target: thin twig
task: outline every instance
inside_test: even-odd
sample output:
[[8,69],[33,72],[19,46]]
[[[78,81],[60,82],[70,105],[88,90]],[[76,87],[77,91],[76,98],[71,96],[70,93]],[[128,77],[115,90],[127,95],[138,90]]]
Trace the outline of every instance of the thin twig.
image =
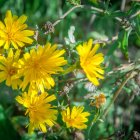
[[80,7],[81,7],[81,5],[77,5],[73,7],[69,10],[56,21],[53,23],[53,26],[56,26],[60,21],[61,23],[61,19],[62,20],[69,14],[76,9]]
[[125,9],[126,0],[122,0],[121,9],[121,11],[124,11]]
[[134,77],[137,73],[138,72],[132,71],[134,72],[130,72],[127,77],[123,82],[115,93],[110,103],[107,107],[103,114],[103,118],[105,118],[112,104],[113,104],[120,93],[122,89],[129,80]]
[[116,35],[111,38],[107,38],[103,40],[97,40],[99,39],[95,40],[94,40],[93,44],[102,43],[108,44],[112,43],[112,42],[117,40],[118,39],[118,35]]
[[134,63],[135,62],[127,64],[122,64],[121,67],[114,68],[114,69],[106,74],[106,76],[110,76],[110,75],[118,73],[118,72],[123,73],[127,73],[131,71],[135,71],[133,70],[138,71],[140,70],[140,63],[139,65],[140,59],[137,60],[139,61],[137,61]]
[[[84,9],[93,10],[99,13],[105,13],[106,11],[102,9],[91,6],[83,5],[77,5],[75,6],[70,9],[56,21],[52,24],[54,27],[59,23],[68,15],[73,11],[76,9],[80,8]],[[118,17],[115,17],[116,20],[120,22],[122,22],[122,19]]]
[[88,9],[93,10],[97,12],[102,13],[104,12],[104,10],[91,6],[81,5],[77,5],[73,7],[69,10],[56,21],[53,23],[53,26],[55,26],[60,22],[69,14],[73,11],[78,8],[81,8],[84,9],[82,8],[86,9],[90,10]]
[[[70,9],[65,13],[63,14],[65,15],[63,15],[57,20],[52,24],[51,25],[52,29],[51,27],[52,32],[54,32],[54,27],[58,24],[67,16],[76,9],[80,8],[83,9],[92,10],[98,13],[103,13],[104,15],[107,11],[102,9],[91,6],[85,5],[77,5],[75,6]],[[131,16],[130,15],[130,19],[131,19],[140,14],[140,10],[138,11],[134,14]],[[120,17],[115,17],[115,19],[121,23],[122,21],[123,23],[123,19],[119,18]],[[44,33],[44,34],[48,34],[48,31]],[[129,23],[128,19],[127,22]],[[49,33],[51,32],[50,30]]]
[[130,16],[130,20],[131,19],[135,17],[140,14],[140,10],[137,11],[137,12]]
[[90,19],[89,23],[87,27],[87,32],[89,32],[91,27],[91,26],[95,20],[96,18],[96,14],[93,14]]
[[58,83],[69,82],[84,81],[88,80],[86,79],[88,78],[71,78],[67,80],[59,80]]
[[116,20],[120,22],[122,22],[122,19],[118,17],[115,17]]

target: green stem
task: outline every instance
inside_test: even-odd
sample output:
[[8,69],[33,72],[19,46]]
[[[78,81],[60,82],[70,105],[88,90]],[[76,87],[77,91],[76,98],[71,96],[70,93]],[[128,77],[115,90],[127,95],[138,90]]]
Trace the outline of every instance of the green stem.
[[77,61],[76,63],[71,66],[62,73],[64,75],[74,71],[74,70],[79,68],[79,63],[81,62]]
[[74,82],[82,80],[83,81],[87,81],[87,78],[71,78],[67,80],[61,80],[57,81],[60,83],[67,82],[71,83],[69,82]]
[[60,22],[69,14],[73,11],[78,8],[85,8],[89,10],[89,9],[92,10],[96,11],[100,13],[103,13],[104,11],[104,10],[91,6],[81,5],[77,5],[75,6],[70,9],[56,21],[53,23],[53,26],[55,26]]
[[100,115],[100,109],[97,109],[97,111],[94,118],[91,123],[88,131],[88,138],[89,140],[91,130],[93,126],[93,124],[95,124],[98,119]]
[[115,93],[110,103],[107,107],[105,111],[104,112],[102,117],[105,118],[111,106],[115,101],[118,96],[123,88],[127,82],[137,74],[134,70],[133,72],[130,72],[127,77],[123,82]]
[[[93,7],[95,6],[81,5],[77,5],[75,6],[70,9],[65,13],[63,13],[65,14],[61,16],[58,20],[53,23],[53,27],[54,27],[59,23],[68,15],[76,9],[80,8],[83,9],[92,10],[97,12],[98,13],[103,13],[103,14],[107,12],[108,11],[99,8]],[[137,11],[137,12],[130,16],[130,19],[132,19],[140,14],[140,10]],[[122,19],[118,17],[115,17],[116,20],[120,22],[122,22]]]

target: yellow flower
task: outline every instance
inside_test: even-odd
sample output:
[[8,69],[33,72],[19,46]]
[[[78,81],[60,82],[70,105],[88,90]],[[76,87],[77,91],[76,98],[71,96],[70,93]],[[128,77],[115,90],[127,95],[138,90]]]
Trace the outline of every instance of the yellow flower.
[[99,108],[103,105],[105,104],[106,100],[106,98],[104,94],[102,93],[100,94],[96,96],[95,96],[93,101],[91,101],[90,105],[95,106],[98,108]]
[[103,54],[101,53],[95,54],[99,47],[99,44],[94,45],[94,47],[92,47],[92,44],[93,42],[91,38],[88,42],[83,43],[83,45],[79,45],[77,48],[77,50],[80,56],[80,64],[86,74],[88,79],[95,85],[97,86],[99,85],[98,78],[102,79],[105,77],[101,76],[104,74],[104,70],[101,68],[100,64],[104,61]]
[[14,53],[16,54],[14,54],[12,49],[10,49],[8,53],[7,59],[5,56],[0,56],[0,82],[2,82],[6,80],[6,85],[8,86],[12,86],[13,89],[17,89],[19,85],[20,85],[22,81],[18,78],[20,77],[17,77],[18,70],[18,66],[14,64],[17,63],[19,59],[20,51],[18,50]]
[[46,126],[52,127],[55,123],[56,118],[57,120],[57,110],[55,110],[53,106],[48,102],[50,102],[56,99],[54,95],[50,95],[49,97],[48,93],[34,94],[24,92],[22,95],[23,96],[17,96],[16,98],[17,102],[21,104],[26,108],[27,108],[25,115],[28,115],[29,117],[29,125],[28,132],[30,133],[34,131],[34,129],[38,129],[43,132],[45,132],[47,131]]
[[12,14],[10,10],[8,10],[6,14],[6,16],[4,20],[4,22],[3,24],[0,20],[0,46],[4,46],[5,49],[8,49],[10,46],[11,43],[14,47],[14,48],[18,49],[18,47],[23,47],[25,44],[26,43],[32,44],[33,40],[29,38],[29,36],[33,36],[34,32],[30,30],[25,29],[27,28],[27,24],[25,24],[25,22],[27,19],[28,18],[24,15],[23,15],[18,18],[18,17],[14,15],[12,17]]
[[68,62],[60,55],[63,55],[65,51],[63,50],[56,50],[57,46],[58,45],[53,45],[52,47],[50,43],[48,43],[43,47],[44,46],[40,46],[36,49],[38,50],[33,49],[29,52],[31,53],[25,53],[23,57],[23,59],[19,60],[21,71],[20,69],[20,73],[24,76],[23,83],[21,84],[21,88],[24,90],[29,83],[32,89],[37,89],[42,91],[43,92],[44,92],[44,88],[50,89],[55,84],[54,80],[51,76],[52,74],[56,74],[60,71],[63,71],[62,66]]
[[43,47],[44,46],[40,46],[36,49],[38,50],[33,49],[29,52],[31,53],[25,53],[23,59],[19,60],[21,70],[20,72],[24,77],[23,82],[21,85],[21,89],[22,87],[23,91],[30,82],[30,86],[29,88],[41,90],[43,92],[44,92],[44,88],[50,89],[55,84],[54,80],[51,76],[53,75],[51,74],[56,74],[60,71],[63,71],[62,66],[68,62],[61,56],[63,55],[65,51],[63,50],[56,50],[57,46],[58,45],[53,45],[52,47],[50,43],[48,43]]
[[66,110],[62,111],[62,118],[68,128],[71,127],[79,129],[86,129],[87,127],[87,125],[85,124],[83,124],[89,120],[85,117],[87,117],[91,114],[87,112],[83,112],[84,108],[83,106],[79,106],[79,107],[74,106],[70,112],[70,108],[68,106]]

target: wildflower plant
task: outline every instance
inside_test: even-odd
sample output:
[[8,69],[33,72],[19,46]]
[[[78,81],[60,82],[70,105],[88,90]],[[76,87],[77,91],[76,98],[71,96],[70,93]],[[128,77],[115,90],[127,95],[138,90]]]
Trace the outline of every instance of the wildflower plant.
[[[94,0],[84,2],[81,0],[68,0],[64,5],[70,9],[64,13],[61,17],[56,20],[56,14],[52,15],[52,19],[47,12],[47,16],[55,22],[46,21],[46,17],[39,20],[38,13],[26,12],[28,16],[24,15],[24,11],[16,15],[16,10],[8,10],[1,13],[6,16],[1,18],[0,25],[0,89],[5,95],[10,97],[9,101],[1,105],[8,109],[1,115],[3,108],[0,104],[0,116],[7,115],[10,121],[11,131],[13,130],[14,136],[2,136],[3,139],[23,139],[27,136],[36,139],[59,139],[74,140],[78,139],[82,140],[87,139],[106,139],[111,138],[118,139],[115,130],[119,128],[117,123],[112,127],[107,128],[110,122],[116,122],[110,114],[115,112],[113,104],[117,107],[117,98],[123,90],[124,94],[119,100],[123,102],[123,98],[128,100],[130,96],[129,102],[133,101],[138,94],[132,96],[131,93],[139,89],[139,75],[140,71],[139,58],[128,62],[133,56],[129,57],[129,37],[132,42],[136,39],[137,41],[132,44],[140,45],[139,41],[140,27],[139,29],[140,18],[139,3],[134,1],[128,5],[127,9],[115,10],[110,5],[113,3],[111,1],[105,2]],[[53,7],[62,9],[49,2],[46,2],[50,10]],[[115,34],[114,31],[117,23],[117,35],[110,38],[110,35]],[[85,19],[90,19],[89,24]],[[8,108],[9,104],[14,109]],[[27,2],[28,6],[33,4]],[[36,0],[36,4],[41,5]],[[85,12],[83,16],[82,9]],[[25,11],[27,7],[23,7]],[[43,4],[42,7],[46,9]],[[122,8],[124,6],[122,2]],[[109,23],[110,27],[107,27]],[[5,126],[4,130],[7,130]]]
[[76,128],[81,130],[82,129],[86,129],[87,127],[87,125],[85,124],[88,120],[87,117],[91,114],[88,112],[83,112],[84,108],[83,106],[79,106],[77,107],[75,106],[71,109],[71,111],[69,107],[65,108],[67,109],[62,111],[62,115],[63,121],[67,124],[65,125],[69,128],[70,127]]
[[30,119],[28,132],[30,133],[36,129],[36,128],[42,131],[42,132],[46,132],[47,131],[46,126],[47,125],[51,127],[55,124],[55,120],[57,119],[57,110],[48,102],[50,102],[56,99],[57,98],[53,95],[48,95],[48,93],[42,93],[38,95],[39,94],[30,93],[32,92],[28,93],[25,92],[21,95],[23,96],[17,96],[16,98],[17,102],[21,104],[26,108],[27,108],[25,115],[29,115],[29,121]]
[[97,79],[98,78],[103,79],[104,70],[102,69],[100,64],[104,61],[103,53],[101,53],[95,54],[98,49],[100,45],[98,44],[96,44],[92,49],[93,44],[93,40],[91,38],[88,42],[84,42],[83,45],[79,45],[77,48],[77,50],[80,56],[80,64],[86,74],[86,75],[91,82],[98,87],[99,83]]
[[27,16],[23,15],[19,17],[19,18],[15,15],[12,16],[12,14],[10,10],[8,10],[6,14],[6,16],[4,20],[4,24],[1,20],[0,23],[0,46],[4,46],[4,49],[9,49],[9,48],[12,43],[12,46],[16,49],[18,49],[18,47],[23,47],[25,44],[26,43],[32,44],[33,40],[30,38],[29,37],[29,36],[33,36],[34,35],[34,31],[25,29],[28,27],[26,23],[25,25],[25,21],[27,20]]
[[19,72],[21,76],[22,74],[24,78],[22,83],[20,86],[22,89],[23,91],[30,82],[30,86],[29,88],[37,90],[41,90],[43,93],[45,88],[49,89],[55,85],[54,79],[53,79],[51,75],[53,74],[57,74],[58,72],[63,71],[62,67],[60,67],[64,65],[68,62],[61,56],[66,52],[63,50],[55,50],[57,49],[57,45],[50,46],[52,45],[49,43],[48,43],[44,46],[37,46],[37,49],[31,49],[30,52],[25,53],[21,59],[19,61],[19,67],[20,71]]
[[18,89],[18,88],[22,81],[21,81],[20,77],[17,76],[18,74],[19,69],[17,65],[20,55],[20,50],[16,50],[15,52],[15,54],[11,48],[10,48],[8,52],[7,57],[5,56],[0,56],[0,80],[1,82],[6,81],[5,83],[7,86],[11,86],[14,89]]

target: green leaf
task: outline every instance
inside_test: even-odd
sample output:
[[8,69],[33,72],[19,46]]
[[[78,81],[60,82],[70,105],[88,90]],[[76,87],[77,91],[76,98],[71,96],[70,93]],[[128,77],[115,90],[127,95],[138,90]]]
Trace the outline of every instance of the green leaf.
[[124,52],[124,54],[127,50],[128,43],[128,39],[127,32],[124,32],[124,36],[121,43],[121,47]]
[[3,140],[19,140],[20,138],[19,134],[17,133],[13,126],[11,122],[6,115],[6,114],[3,107],[0,105],[0,139]]
[[137,34],[137,36],[140,40],[140,16],[137,16],[135,20],[134,19],[135,23],[135,30]]
[[121,43],[120,47],[122,52],[128,60],[128,41],[130,33],[132,30],[133,29],[129,29],[127,32],[127,30],[123,30],[119,35],[119,39],[117,40]]

